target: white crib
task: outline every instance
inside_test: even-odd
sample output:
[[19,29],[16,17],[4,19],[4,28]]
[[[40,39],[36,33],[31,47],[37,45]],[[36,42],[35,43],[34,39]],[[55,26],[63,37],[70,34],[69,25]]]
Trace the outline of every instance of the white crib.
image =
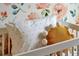
[[[63,25],[67,26],[69,28],[73,30],[76,30],[76,37],[70,40],[64,41],[63,42],[60,42],[52,45],[46,46],[45,47],[37,48],[38,49],[31,50],[27,52],[23,52],[24,53],[16,54],[16,56],[49,56],[51,53],[54,53],[54,52],[61,51],[61,57],[63,54],[61,50],[65,49],[65,48],[71,48],[71,55],[74,56],[76,55],[79,56],[79,36],[78,36],[79,26],[76,26],[76,25],[70,23],[67,23],[67,22],[63,23]],[[70,54],[69,53],[66,53],[65,56],[69,56]],[[74,49],[76,49],[76,53],[74,52]],[[74,47],[75,47],[75,48]]]

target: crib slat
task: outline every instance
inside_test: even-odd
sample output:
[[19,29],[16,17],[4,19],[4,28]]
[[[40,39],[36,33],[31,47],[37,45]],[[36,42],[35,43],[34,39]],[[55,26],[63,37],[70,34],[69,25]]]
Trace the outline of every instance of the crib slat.
[[77,56],[79,56],[79,44],[77,47]]
[[65,54],[65,56],[68,56],[68,51],[66,51]]
[[72,56],[74,56],[74,47],[72,47]]
[[54,52],[61,51],[63,49],[71,47],[78,45],[79,45],[79,38],[75,38],[73,39],[61,42],[48,46],[36,49],[30,51],[17,54],[15,55],[22,56],[28,56],[26,55],[31,56],[36,56],[47,55],[51,53],[52,52],[53,53]]
[[3,32],[2,34],[2,55],[4,55],[4,45],[5,45],[4,41],[5,37]]
[[10,47],[11,49],[10,44],[10,37],[8,35],[8,55],[12,54],[10,52]]
[[60,51],[60,56],[64,55],[62,53],[64,52]]

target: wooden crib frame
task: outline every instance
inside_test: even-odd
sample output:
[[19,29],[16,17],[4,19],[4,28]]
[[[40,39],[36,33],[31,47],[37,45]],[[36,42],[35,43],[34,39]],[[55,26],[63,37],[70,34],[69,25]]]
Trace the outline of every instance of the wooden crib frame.
[[8,48],[7,46],[8,50],[7,52],[9,53],[5,54],[4,49],[5,51],[5,43],[6,37],[5,39],[6,34],[5,36],[6,33],[8,36],[8,32],[5,26],[4,28],[0,28],[0,35],[2,36],[1,39],[2,45],[1,49],[2,51],[0,51],[1,52],[2,52],[2,56],[6,55],[10,55],[10,41],[9,36],[7,40],[8,40]]
[[[72,47],[73,48],[73,46],[77,46],[77,56],[79,56],[79,37],[77,36],[77,37],[70,40],[65,41],[61,42],[51,45],[39,48],[25,52],[14,55],[17,56],[43,56],[48,55],[52,52],[62,51],[61,50],[63,49]],[[69,23],[65,22],[64,21],[63,25],[68,26],[66,27],[73,29],[71,30],[76,30],[76,36],[77,34],[78,36],[79,26]],[[72,50],[72,57],[74,54],[73,49]],[[66,56],[68,55],[67,53]]]

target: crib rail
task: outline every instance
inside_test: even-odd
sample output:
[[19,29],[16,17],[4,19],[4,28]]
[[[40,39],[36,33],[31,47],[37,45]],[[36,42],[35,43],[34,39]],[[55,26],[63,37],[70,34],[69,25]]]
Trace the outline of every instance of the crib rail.
[[[71,48],[69,47],[77,46],[77,55],[79,55],[79,37],[77,37],[75,38],[61,42],[51,45],[44,47],[43,47],[36,49],[26,52],[25,52],[18,54],[15,55],[19,56],[38,56],[49,55],[50,53],[60,51],[66,48]],[[62,23],[69,28],[73,29],[74,30],[79,31],[79,27],[73,24],[65,22],[66,23]],[[72,55],[73,55],[73,54],[72,53]]]
[[47,55],[53,52],[56,52],[66,48],[72,47],[78,45],[79,45],[79,38],[74,38],[76,39],[73,39],[65,41],[58,43],[48,46],[40,48],[26,52],[20,54],[16,54],[22,56],[27,56],[25,55],[30,56],[38,56]]

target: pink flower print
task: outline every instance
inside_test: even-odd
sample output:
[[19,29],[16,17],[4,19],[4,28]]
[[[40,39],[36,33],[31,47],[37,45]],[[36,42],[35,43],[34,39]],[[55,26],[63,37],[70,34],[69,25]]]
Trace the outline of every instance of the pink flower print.
[[38,17],[36,13],[30,13],[32,14],[28,15],[28,19],[31,20],[37,19]]
[[44,9],[48,7],[48,3],[37,3],[36,5],[37,9]]
[[5,17],[9,16],[8,15],[6,11],[3,12],[2,13],[1,11],[0,16]]
[[8,6],[12,3],[4,3],[5,6]]
[[67,11],[67,6],[63,4],[58,3],[57,5],[56,3],[53,9],[54,16],[55,14],[57,16],[57,20],[61,20],[63,18]]

